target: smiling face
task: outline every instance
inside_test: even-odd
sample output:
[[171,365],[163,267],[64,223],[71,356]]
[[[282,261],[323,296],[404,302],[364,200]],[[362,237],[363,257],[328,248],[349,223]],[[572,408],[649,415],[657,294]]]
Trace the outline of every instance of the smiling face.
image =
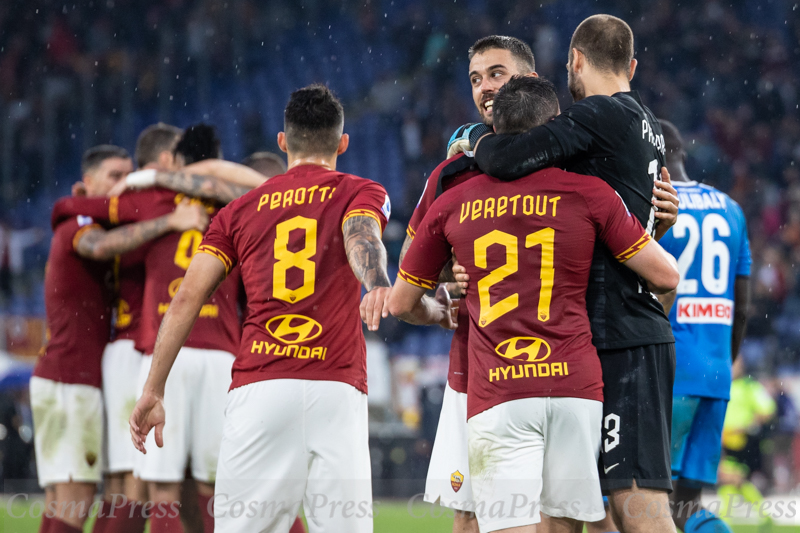
[[494,96],[499,89],[514,75],[521,75],[536,74],[521,70],[518,62],[510,51],[503,49],[493,48],[474,55],[470,62],[469,71],[469,76],[474,101],[483,122],[491,127],[493,123],[493,112],[492,108]]

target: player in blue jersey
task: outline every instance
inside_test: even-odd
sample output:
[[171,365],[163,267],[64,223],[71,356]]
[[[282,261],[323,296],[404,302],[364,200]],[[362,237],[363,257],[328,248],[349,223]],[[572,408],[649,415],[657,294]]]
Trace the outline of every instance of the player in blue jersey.
[[669,314],[676,342],[676,371],[673,391],[672,440],[672,471],[675,485],[673,517],[676,525],[686,533],[731,533],[730,529],[721,519],[702,507],[700,501],[701,487],[716,484],[721,450],[721,436],[731,385],[731,363],[737,356],[745,330],[747,309],[749,302],[749,281],[751,258],[745,218],[741,208],[728,196],[712,187],[689,180],[684,167],[685,153],[681,136],[673,124],[661,119],[666,148],[666,164],[679,197],[681,210],[676,224],[659,243],[677,259],[681,278],[675,301]]

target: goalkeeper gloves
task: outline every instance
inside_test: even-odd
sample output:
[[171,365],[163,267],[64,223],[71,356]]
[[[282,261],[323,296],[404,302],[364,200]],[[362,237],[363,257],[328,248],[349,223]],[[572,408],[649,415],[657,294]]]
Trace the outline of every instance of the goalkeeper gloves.
[[455,131],[448,142],[447,157],[449,158],[461,152],[467,153],[471,152],[475,144],[484,134],[493,132],[492,128],[482,123],[472,123],[460,127]]

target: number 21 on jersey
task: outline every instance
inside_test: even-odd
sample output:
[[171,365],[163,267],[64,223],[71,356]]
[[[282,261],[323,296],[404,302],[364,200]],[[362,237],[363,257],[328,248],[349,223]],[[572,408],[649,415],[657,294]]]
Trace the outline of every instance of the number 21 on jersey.
[[[519,270],[519,244],[516,236],[498,230],[494,230],[474,240],[474,262],[476,267],[484,269],[488,268],[487,256],[489,247],[495,244],[503,246],[505,250],[505,263],[492,271],[477,282],[480,304],[479,326],[483,328],[519,306],[519,294],[515,292],[495,303],[491,303],[490,288]],[[542,323],[550,319],[550,309],[554,279],[554,229],[548,227],[527,235],[525,239],[525,249],[541,245],[540,289],[537,316]]]

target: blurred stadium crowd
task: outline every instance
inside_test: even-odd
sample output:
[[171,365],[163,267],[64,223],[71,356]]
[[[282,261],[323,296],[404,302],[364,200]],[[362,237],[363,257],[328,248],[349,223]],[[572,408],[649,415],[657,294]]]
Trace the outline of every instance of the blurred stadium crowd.
[[[446,142],[455,127],[476,119],[467,77],[467,49],[477,37],[494,33],[518,36],[533,46],[538,73],[554,81],[562,96],[562,106],[569,103],[564,65],[571,31],[587,15],[603,11],[626,19],[635,33],[638,65],[633,85],[656,114],[678,125],[689,145],[688,175],[722,189],[739,202],[747,215],[753,254],[753,303],[743,355],[752,375],[759,376],[777,400],[778,416],[770,433],[789,436],[799,432],[800,417],[787,392],[792,377],[800,374],[800,35],[800,8],[794,0],[726,1],[624,0],[620,1],[410,0],[269,0],[101,0],[68,4],[36,0],[0,3],[0,314],[6,317],[0,348],[18,352],[43,330],[19,317],[43,317],[43,271],[49,244],[49,214],[53,201],[79,179],[80,153],[93,144],[112,142],[130,149],[142,128],[159,120],[181,126],[202,120],[217,126],[226,158],[237,161],[256,150],[276,150],[275,134],[282,129],[282,109],[291,90],[316,80],[329,84],[344,101],[352,147],[341,159],[341,169],[382,182],[393,199],[395,220],[385,234],[395,268],[407,221],[430,171],[444,158]],[[440,398],[432,390],[444,380],[449,339],[445,333],[412,331],[393,320],[379,331],[389,347],[396,384],[389,392],[370,385],[378,405],[383,397],[404,423],[432,439]],[[764,479],[786,491],[800,482],[791,465],[791,438],[764,464]]]

